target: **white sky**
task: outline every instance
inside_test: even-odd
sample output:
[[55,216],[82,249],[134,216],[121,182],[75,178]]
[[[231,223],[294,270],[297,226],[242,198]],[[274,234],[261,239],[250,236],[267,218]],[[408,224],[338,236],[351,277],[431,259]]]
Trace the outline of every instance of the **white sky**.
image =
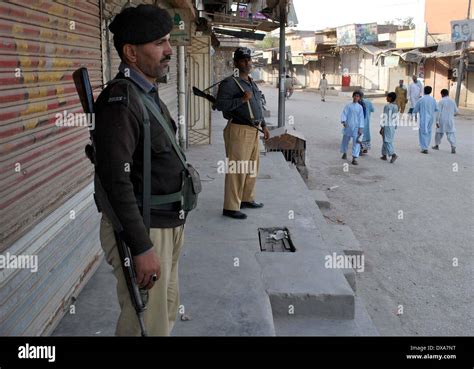
[[299,23],[297,28],[301,30],[319,30],[328,27],[335,27],[347,24],[356,23],[366,23],[375,22],[382,24],[386,21],[413,16],[415,23],[423,22],[424,14],[424,6],[425,0],[319,0],[293,0],[294,5]]

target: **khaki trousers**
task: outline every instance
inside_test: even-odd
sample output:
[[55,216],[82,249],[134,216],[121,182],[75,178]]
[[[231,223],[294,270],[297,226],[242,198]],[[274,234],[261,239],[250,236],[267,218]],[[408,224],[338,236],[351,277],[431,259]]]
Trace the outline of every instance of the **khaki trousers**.
[[[144,313],[145,326],[149,336],[168,336],[174,326],[179,305],[178,270],[178,262],[183,242],[184,225],[173,228],[150,228],[150,237],[160,261],[161,269],[161,277],[149,291],[149,297],[147,307]],[[113,227],[104,215],[101,220],[100,235],[101,243],[107,261],[113,268],[114,274],[117,280],[117,293],[121,311],[117,324],[115,335],[120,336],[140,336],[141,332],[136,313],[131,300],[123,273],[120,259],[114,236]]]
[[[258,130],[250,126],[235,124],[229,121],[224,130],[224,137],[226,156],[229,162],[225,178],[224,209],[237,211],[240,210],[241,201],[250,202],[255,199],[255,188],[259,165],[259,141]],[[234,164],[234,168],[239,169],[246,167],[247,171],[240,170],[236,173],[232,173],[232,163]]]
[[399,112],[403,114],[405,110],[406,104],[405,100],[401,101],[396,101],[396,103],[399,109]]

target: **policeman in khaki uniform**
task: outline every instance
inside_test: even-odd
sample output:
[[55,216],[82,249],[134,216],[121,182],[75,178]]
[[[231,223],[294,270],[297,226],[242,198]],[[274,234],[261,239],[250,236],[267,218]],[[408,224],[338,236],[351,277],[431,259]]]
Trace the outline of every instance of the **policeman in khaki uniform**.
[[[115,82],[107,87],[99,96],[95,104],[96,122],[94,137],[96,149],[96,170],[111,205],[123,228],[122,238],[129,247],[134,261],[139,287],[148,289],[148,302],[144,317],[146,330],[150,336],[168,336],[173,327],[179,304],[178,277],[178,262],[183,241],[183,233],[185,218],[180,211],[180,203],[171,203],[152,207],[149,235],[141,213],[139,200],[143,186],[143,154],[144,146],[143,127],[144,113],[136,91],[140,90],[152,97],[168,123],[175,133],[177,128],[166,107],[159,97],[156,80],[166,74],[172,51],[169,41],[169,34],[173,26],[170,16],[165,10],[151,5],[140,5],[135,8],[127,8],[115,17],[109,28],[114,35],[114,45],[122,61]],[[164,195],[180,191],[182,165],[162,127],[150,112],[151,152],[151,195]],[[112,265],[117,282],[117,293],[121,311],[115,335],[140,336],[140,328],[125,280],[111,222],[107,217],[103,216],[100,229],[101,244],[108,262]]]
[[[224,132],[224,136],[226,155],[230,163],[247,163],[239,168],[248,168],[246,172],[235,173],[228,171],[225,178],[225,189],[223,215],[237,219],[245,219],[247,215],[239,210],[243,208],[261,208],[264,204],[255,202],[255,187],[259,161],[259,132],[255,127],[261,127],[264,132],[264,138],[269,139],[269,132],[264,121],[262,103],[262,93],[249,75],[252,66],[251,53],[248,48],[237,48],[234,54],[234,65],[239,71],[239,77],[232,76],[227,78],[220,83],[215,105],[216,109],[223,112],[223,117],[229,120]],[[251,173],[251,168],[255,168],[255,172]]]

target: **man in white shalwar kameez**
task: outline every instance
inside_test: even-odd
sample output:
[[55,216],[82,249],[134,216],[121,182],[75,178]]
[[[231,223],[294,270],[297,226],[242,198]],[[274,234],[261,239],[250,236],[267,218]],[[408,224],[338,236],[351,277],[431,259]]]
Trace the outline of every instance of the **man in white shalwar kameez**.
[[416,75],[413,75],[412,79],[413,81],[414,82],[409,85],[408,92],[408,98],[410,103],[410,107],[408,113],[414,115],[416,120],[416,114],[413,113],[413,110],[417,102],[422,98],[423,94],[423,87],[422,83],[418,80]]
[[419,126],[419,142],[422,154],[428,154],[428,148],[430,144],[431,140],[432,132],[432,127],[435,118],[435,114],[438,110],[436,100],[430,95],[432,91],[431,85],[424,88],[424,96],[417,102],[413,111],[413,115],[414,114],[420,113]]
[[451,146],[451,151],[453,154],[456,153],[456,140],[455,131],[454,116],[458,113],[458,109],[456,105],[455,101],[449,98],[449,91],[446,89],[442,89],[441,92],[442,99],[438,103],[438,110],[439,110],[437,118],[437,129],[435,135],[435,144],[432,148],[439,151],[439,146],[444,133],[446,133],[447,139]]
[[319,86],[321,97],[321,101],[325,102],[326,90],[327,92],[328,86],[328,82],[325,77],[326,76],[323,72],[322,76],[322,80],[321,78]]
[[359,103],[361,96],[360,92],[356,91],[352,94],[353,102],[346,105],[341,115],[341,124],[343,124],[343,136],[340,148],[340,152],[343,153],[342,159],[346,159],[349,142],[352,137],[352,158],[353,156],[352,165],[358,165],[357,158],[359,157],[360,149],[360,144],[359,139],[362,134],[364,126],[364,119],[363,108]]

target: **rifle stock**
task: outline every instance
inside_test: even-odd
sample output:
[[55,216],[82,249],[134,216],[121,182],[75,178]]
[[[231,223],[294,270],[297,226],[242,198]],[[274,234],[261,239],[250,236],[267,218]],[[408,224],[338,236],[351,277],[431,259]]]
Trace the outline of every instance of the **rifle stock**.
[[[122,234],[123,228],[110,203],[108,200],[107,195],[103,187],[97,174],[95,174],[94,179],[95,192],[94,197],[99,212],[103,212],[107,217],[111,223],[114,230],[114,234],[121,262],[122,268],[132,303],[136,311],[140,326],[142,337],[147,335],[145,327],[143,314],[146,309],[146,304],[144,301],[146,290],[141,290],[138,286],[136,279],[135,269],[132,256],[129,248],[123,240]],[[73,74],[73,78],[84,112],[90,114],[94,114],[94,102],[93,91],[87,69],[83,67],[76,70]],[[95,151],[93,135],[91,130],[91,137],[92,145],[86,145],[86,154],[95,166]]]

